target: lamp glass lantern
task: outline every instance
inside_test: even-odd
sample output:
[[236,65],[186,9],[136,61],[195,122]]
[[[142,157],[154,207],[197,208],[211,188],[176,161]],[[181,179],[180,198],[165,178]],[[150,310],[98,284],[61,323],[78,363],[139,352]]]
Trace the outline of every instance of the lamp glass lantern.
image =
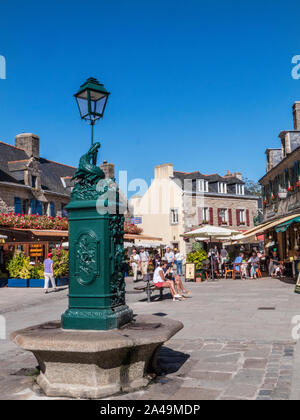
[[110,94],[105,88],[97,79],[93,78],[89,78],[80,88],[78,92],[74,95],[76,99],[80,114],[82,119],[86,120],[91,124],[92,128],[92,145],[93,143],[93,127],[96,121],[102,118],[105,110],[108,98]]

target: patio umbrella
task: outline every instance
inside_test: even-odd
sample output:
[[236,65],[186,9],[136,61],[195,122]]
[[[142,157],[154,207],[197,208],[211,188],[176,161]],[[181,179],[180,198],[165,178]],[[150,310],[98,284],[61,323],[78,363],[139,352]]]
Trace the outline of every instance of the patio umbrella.
[[217,227],[212,225],[207,225],[202,227],[183,234],[182,236],[187,237],[191,237],[198,238],[196,237],[207,238],[222,239],[225,237],[227,238],[236,235],[240,233],[239,231],[234,230],[221,227]]
[[[211,225],[207,225],[189,232],[184,233],[182,236],[187,237],[191,237],[196,239],[200,237],[209,239],[211,245],[212,239],[222,239],[232,237],[240,232],[234,230],[228,229],[222,227],[218,227]],[[214,280],[214,275],[212,255],[210,256],[211,262],[211,270],[212,280]]]

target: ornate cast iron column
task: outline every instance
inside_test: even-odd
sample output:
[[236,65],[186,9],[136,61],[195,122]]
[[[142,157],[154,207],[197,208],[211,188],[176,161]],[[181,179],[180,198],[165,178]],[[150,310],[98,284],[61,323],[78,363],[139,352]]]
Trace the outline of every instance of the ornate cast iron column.
[[101,143],[96,143],[90,147],[88,152],[80,158],[79,166],[74,176],[75,183],[67,209],[69,214],[69,269],[70,273],[69,300],[69,307],[62,316],[62,328],[80,330],[106,330],[118,328],[132,320],[132,311],[125,303],[125,287],[123,267],[124,259],[123,237],[124,218],[122,205],[119,200],[119,191],[114,179],[106,179],[103,171],[96,165],[98,150]]

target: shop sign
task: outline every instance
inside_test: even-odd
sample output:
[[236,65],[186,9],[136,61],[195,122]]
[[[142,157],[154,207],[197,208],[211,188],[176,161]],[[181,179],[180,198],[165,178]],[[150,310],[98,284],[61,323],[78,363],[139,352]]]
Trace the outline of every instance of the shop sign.
[[42,257],[43,255],[43,249],[42,245],[38,244],[32,244],[34,245],[30,245],[30,256],[33,257]]

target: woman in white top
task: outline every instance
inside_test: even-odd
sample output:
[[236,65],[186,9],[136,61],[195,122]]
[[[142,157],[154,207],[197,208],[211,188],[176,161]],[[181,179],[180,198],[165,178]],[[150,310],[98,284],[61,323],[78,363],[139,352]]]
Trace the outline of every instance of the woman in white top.
[[160,266],[157,267],[154,272],[153,278],[153,282],[157,288],[169,288],[173,299],[173,301],[180,300],[182,299],[182,296],[175,292],[174,282],[172,280],[168,280],[165,278],[163,269],[166,267],[167,263],[163,261]]

